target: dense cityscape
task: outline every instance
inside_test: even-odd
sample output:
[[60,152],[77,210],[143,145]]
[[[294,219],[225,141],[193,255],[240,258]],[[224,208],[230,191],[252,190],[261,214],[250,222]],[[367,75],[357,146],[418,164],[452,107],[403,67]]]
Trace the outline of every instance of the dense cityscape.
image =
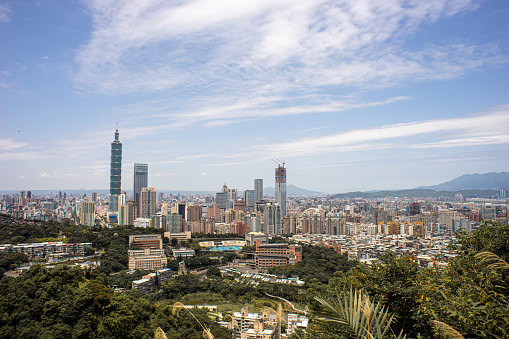
[[509,339],[509,0],[245,0],[70,0],[64,1],[0,0],[0,339]]
[[[122,166],[122,145],[117,128],[111,146],[109,195],[68,195],[60,190],[56,196],[38,196],[29,191],[3,196],[0,205],[3,226],[22,224],[34,226],[49,222],[74,227],[84,227],[99,233],[104,229],[135,230],[124,247],[127,263],[122,271],[109,270],[108,246],[101,248],[95,241],[73,243],[60,231],[58,237],[44,236],[48,241],[27,243],[28,237],[10,237],[10,243],[0,244],[0,251],[5,255],[22,255],[5,275],[17,278],[39,264],[52,268],[60,264],[75,265],[83,269],[131,277],[119,284],[109,283],[115,294],[132,290],[147,296],[164,292],[166,282],[191,275],[210,280],[215,276],[226,277],[256,289],[262,284],[306,289],[311,282],[304,271],[284,269],[302,263],[311,248],[325,248],[342,257],[344,261],[375,268],[389,252],[397,258],[410,258],[419,268],[446,269],[452,260],[457,258],[457,235],[468,237],[486,225],[486,221],[497,222],[507,229],[507,190],[500,189],[493,198],[465,197],[459,192],[453,198],[387,197],[382,199],[340,198],[333,195],[311,196],[288,196],[285,162],[275,161],[275,196],[265,196],[263,179],[254,179],[254,187],[241,193],[225,184],[216,194],[164,194],[149,186],[149,164],[134,163],[133,192],[129,194],[121,188]],[[181,304],[189,311],[197,307],[215,318],[217,323],[231,332],[234,338],[288,338],[306,334],[310,318],[307,309],[298,309],[284,297],[264,292],[266,297],[283,300],[292,308],[285,313],[271,308],[260,308],[261,313],[252,313],[244,303],[220,310],[205,298],[202,304]],[[189,260],[207,258],[200,264]],[[120,262],[113,262],[115,267],[122,268]],[[287,326],[281,327],[281,319],[285,320]]]

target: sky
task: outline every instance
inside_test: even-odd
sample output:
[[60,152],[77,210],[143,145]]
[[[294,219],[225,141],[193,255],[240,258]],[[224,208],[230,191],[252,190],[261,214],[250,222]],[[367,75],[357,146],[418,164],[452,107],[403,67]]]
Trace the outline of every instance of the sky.
[[219,191],[226,181],[229,188],[252,189],[254,178],[263,178],[265,187],[273,187],[276,162],[285,162],[288,184],[325,193],[408,188],[441,183],[465,174],[509,171],[509,0],[383,0],[322,1],[318,0],[264,0],[242,1],[212,0],[44,0],[0,0],[0,190],[79,189],[107,189],[109,185],[109,155],[117,123],[123,148],[122,190],[133,189],[133,163],[149,163],[149,185],[159,190],[196,190]]

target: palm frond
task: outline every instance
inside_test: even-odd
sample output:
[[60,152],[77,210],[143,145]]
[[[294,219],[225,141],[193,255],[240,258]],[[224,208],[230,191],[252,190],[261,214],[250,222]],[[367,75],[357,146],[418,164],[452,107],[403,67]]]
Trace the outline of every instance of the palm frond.
[[[316,297],[314,298],[326,309],[322,312],[325,316],[317,318],[318,320],[342,324],[345,330],[357,338],[381,339],[387,337],[391,328],[390,327],[394,320],[394,315],[390,313],[388,309],[384,307],[379,303],[372,302],[367,295],[359,291],[351,289],[349,293],[345,293],[342,295],[336,291],[336,296],[333,300]],[[401,332],[398,338],[406,338]]]
[[450,326],[442,322],[435,320],[431,320],[430,322],[435,328],[440,330],[446,336],[451,339],[465,339],[460,333]]
[[476,253],[475,258],[479,260],[481,264],[488,264],[488,267],[491,267],[497,269],[505,270],[509,270],[509,263],[508,263],[504,260],[495,254],[491,252],[486,251],[484,252]]
[[155,332],[155,334],[154,339],[167,339],[167,337],[164,331],[159,327],[158,327]]

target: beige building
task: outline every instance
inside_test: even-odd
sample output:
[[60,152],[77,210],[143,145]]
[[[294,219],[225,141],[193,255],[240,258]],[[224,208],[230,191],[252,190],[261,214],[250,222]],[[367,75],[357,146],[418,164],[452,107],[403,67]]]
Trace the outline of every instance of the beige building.
[[156,192],[155,188],[151,187],[143,187],[141,191],[140,208],[140,218],[150,218],[155,215],[156,209]]
[[82,200],[80,204],[80,224],[86,226],[94,226],[95,222],[95,206],[94,202],[86,200]]
[[126,201],[126,203],[125,204],[121,206],[121,224],[122,226],[129,225],[134,225],[134,220],[136,219],[137,207],[136,203],[133,201]]
[[146,248],[142,250],[128,250],[128,261],[129,269],[138,270],[156,270],[166,268],[167,264],[167,258],[164,253],[163,249]]

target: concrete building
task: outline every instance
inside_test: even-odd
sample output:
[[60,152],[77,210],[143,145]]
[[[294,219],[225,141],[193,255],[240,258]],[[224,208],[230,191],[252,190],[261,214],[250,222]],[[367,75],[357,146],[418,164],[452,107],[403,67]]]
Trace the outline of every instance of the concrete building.
[[287,211],[287,198],[286,175],[286,169],[283,164],[278,166],[275,170],[275,200],[281,207],[281,218],[286,217]]
[[290,245],[286,243],[280,244],[264,244],[257,246],[255,256],[255,264],[256,268],[268,268],[276,266],[293,265],[298,262],[302,261],[302,247],[297,245]]
[[137,204],[133,201],[126,201],[126,202],[121,208],[121,220],[120,224],[123,226],[130,225],[134,225],[134,222],[136,218],[137,210]]
[[155,188],[151,187],[144,187],[141,191],[141,201],[140,210],[141,208],[140,217],[143,218],[151,218],[154,214],[155,216],[156,206],[156,192]]
[[79,210],[80,214],[79,216],[80,220],[80,224],[86,226],[94,226],[95,224],[95,206],[94,202],[86,200],[82,200],[80,203],[80,208]]
[[144,234],[142,235],[135,235],[129,236],[129,246],[131,246],[138,247],[143,249],[147,248],[162,249],[162,239],[160,234]]
[[255,204],[263,200],[263,179],[254,179],[254,202]]
[[142,250],[128,250],[128,261],[129,269],[140,270],[156,270],[166,268],[167,264],[167,259],[164,253],[163,249],[146,248]]

